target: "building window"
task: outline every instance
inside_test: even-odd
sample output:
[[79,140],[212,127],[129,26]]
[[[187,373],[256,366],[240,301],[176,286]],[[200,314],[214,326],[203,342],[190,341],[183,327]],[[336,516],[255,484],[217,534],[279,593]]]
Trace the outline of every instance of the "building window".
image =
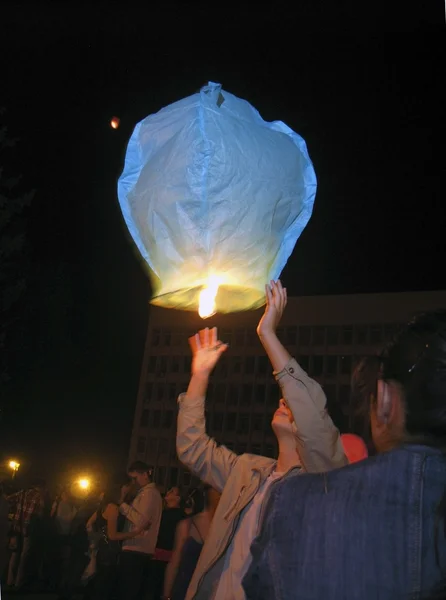
[[152,425],[154,428],[158,428],[160,427],[161,419],[161,411],[159,410],[154,410],[156,411],[152,411]]
[[141,437],[138,438],[137,445],[137,452],[140,456],[141,455],[145,454],[146,448],[146,438],[141,436]]
[[338,345],[339,339],[339,328],[334,326],[331,326],[327,328],[327,345],[331,346],[335,346]]
[[157,357],[155,356],[150,356],[148,362],[148,373],[154,374],[156,372],[157,362]]
[[226,431],[235,431],[236,423],[236,419],[237,413],[231,412],[226,414]]
[[223,414],[218,412],[217,412],[213,414],[213,420],[212,418],[213,426],[213,430],[217,432],[221,432],[223,429]]
[[342,356],[340,360],[340,370],[341,374],[347,375],[351,375],[352,365],[352,356]]
[[323,373],[323,356],[319,355],[314,355],[312,358],[312,363],[311,372],[312,376],[321,376]]
[[254,373],[255,371],[255,357],[253,356],[247,356],[245,359],[245,370],[244,368],[245,373],[250,375]]
[[151,399],[152,401],[153,393],[153,383],[151,382],[147,382],[145,385],[145,400],[144,398],[145,403],[150,403]]
[[164,330],[163,335],[163,343],[166,347],[170,347],[171,345],[171,332],[168,330]]
[[367,345],[368,343],[368,327],[365,325],[359,325],[356,329],[356,344],[361,345]]
[[253,417],[253,430],[256,431],[262,431],[263,427],[263,415],[255,414]]
[[293,346],[295,346],[297,342],[297,328],[296,326],[286,327],[285,332],[284,341],[286,345]]
[[344,326],[342,329],[342,344],[345,345],[351,345],[353,342],[353,327],[351,326]]
[[327,400],[329,404],[336,401],[336,385],[334,384],[327,384],[323,386],[323,387]]
[[170,487],[176,487],[178,483],[178,469],[177,467],[173,467],[170,469],[170,473],[169,482]]
[[232,330],[230,329],[222,329],[220,336],[221,341],[224,343],[228,344],[232,344],[233,340],[232,334]]
[[384,326],[384,341],[387,342],[391,340],[394,336],[397,330],[397,327],[393,324],[387,324],[385,325]]
[[248,433],[249,433],[249,415],[247,414],[239,414],[237,433],[244,435]]
[[227,377],[228,373],[229,361],[228,357],[223,356],[219,361],[214,372],[219,377]]
[[162,402],[165,396],[165,388],[163,384],[159,384],[157,387],[157,400]]
[[350,386],[348,385],[340,385],[339,387],[338,396],[338,400],[340,404],[344,407],[344,406],[348,406],[350,401]]
[[177,393],[176,384],[174,383],[170,383],[168,386],[168,397],[169,401],[172,401],[176,400],[178,394]]
[[230,385],[229,390],[228,402],[227,402],[229,406],[238,406],[238,401],[240,389],[240,386],[236,385]]
[[180,357],[178,356],[174,356],[172,357],[171,358],[171,366],[170,368],[172,373],[178,373],[180,369]]
[[186,339],[186,332],[180,329],[176,329],[172,331],[172,346],[177,347],[182,346],[184,343]]
[[154,346],[159,346],[160,344],[160,330],[158,329],[154,329],[152,330],[151,341],[151,345]]
[[337,373],[337,367],[338,357],[333,355],[330,355],[325,357],[325,371],[327,375],[336,375]]
[[277,407],[280,399],[281,397],[281,391],[279,386],[277,385],[271,385],[269,389],[268,402],[268,406],[275,407]]
[[309,367],[310,357],[307,355],[300,355],[299,358],[299,364],[303,370],[307,372],[309,371]]
[[311,342],[311,327],[307,326],[301,326],[299,329],[299,345],[302,346],[310,346]]
[[183,372],[189,374],[191,371],[191,356],[187,356],[183,357]]
[[258,444],[254,444],[256,445],[252,445],[252,453],[257,455],[261,455],[261,446]]
[[322,326],[316,326],[318,327],[313,327],[313,334],[312,345],[315,346],[325,346],[325,342],[326,328]]
[[234,374],[238,374],[241,372],[242,364],[242,360],[240,356],[233,356],[231,359],[231,372]]
[[163,428],[168,429],[172,428],[173,420],[173,411],[169,410],[164,412],[163,419]]
[[243,329],[237,329],[235,332],[235,346],[238,347],[243,347],[245,344],[245,330]]
[[[270,436],[272,432],[272,428],[271,423],[272,418],[267,418],[266,414],[264,420],[263,425],[263,429],[264,433],[268,436]],[[278,404],[277,402],[276,409]]]
[[265,396],[266,386],[262,384],[259,384],[255,386],[254,401],[257,405],[263,405],[265,400]]
[[165,356],[161,356],[158,361],[157,370],[157,375],[160,377],[165,377],[167,370],[167,357]]
[[159,441],[159,452],[160,456],[164,456],[168,454],[168,449],[169,443],[167,439],[163,438],[162,437]]
[[165,484],[166,472],[166,468],[163,466],[159,466],[157,469],[156,477],[156,481],[160,486],[164,486]]
[[238,448],[238,454],[242,454],[246,453],[247,449],[247,444],[245,443],[239,443],[237,444]]
[[270,371],[270,364],[268,358],[264,355],[257,357],[257,370],[258,374],[263,376],[268,374]]
[[246,334],[246,344],[248,347],[252,347],[256,346],[258,342],[258,338],[257,334],[253,331],[252,330],[248,330]]
[[150,459],[154,462],[156,462],[157,450],[158,441],[156,438],[150,437],[148,441],[148,452],[150,456]]
[[148,427],[149,421],[149,411],[148,409],[144,409],[141,415],[140,426],[146,428],[144,427]]
[[215,390],[214,397],[216,402],[219,402],[223,403],[225,402],[226,394],[226,385],[222,383],[216,383],[215,386]]
[[253,385],[249,384],[244,384],[242,390],[242,392],[240,400],[240,404],[244,406],[249,406],[251,403],[252,394],[253,390]]
[[371,344],[380,344],[382,341],[382,329],[381,325],[374,325],[371,327],[370,336],[370,340]]

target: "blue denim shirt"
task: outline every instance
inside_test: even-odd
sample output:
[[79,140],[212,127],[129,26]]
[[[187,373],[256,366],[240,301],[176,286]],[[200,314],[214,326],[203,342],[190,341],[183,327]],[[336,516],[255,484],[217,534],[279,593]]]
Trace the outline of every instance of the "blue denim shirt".
[[389,600],[425,598],[446,574],[446,543],[443,520],[438,527],[439,562],[443,569],[443,574],[436,561],[435,548],[436,512],[446,486],[446,459],[439,451],[421,446],[406,446],[401,448],[326,474],[290,476],[276,484],[272,490],[260,534],[251,547],[253,561],[243,582],[247,598],[259,600]]

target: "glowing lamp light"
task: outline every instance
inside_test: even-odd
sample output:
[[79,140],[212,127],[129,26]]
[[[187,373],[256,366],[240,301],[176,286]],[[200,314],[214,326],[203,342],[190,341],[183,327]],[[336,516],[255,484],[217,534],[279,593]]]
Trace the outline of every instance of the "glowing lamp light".
[[199,316],[204,319],[209,317],[216,313],[216,297],[218,292],[219,286],[222,282],[222,278],[215,276],[210,276],[208,282],[200,293],[199,295],[198,312]]
[[87,479],[83,478],[81,479],[80,479],[78,483],[80,488],[83,490],[88,490],[90,487],[90,481]]
[[118,128],[120,124],[120,120],[118,117],[114,116],[111,120],[110,122],[110,126],[114,129],[116,129]]
[[316,176],[303,139],[281,121],[266,122],[249,103],[223,90],[220,84],[210,82],[200,92],[166,107],[137,124],[128,143],[124,168],[118,182],[118,199],[129,233],[146,264],[152,281],[153,296],[151,302],[162,307],[197,311],[203,319],[217,312],[227,313],[258,308],[264,303],[264,284],[278,278],[311,216],[316,192]]
[[10,468],[14,471],[18,471],[18,470],[20,467],[20,463],[17,462],[13,460],[12,459],[9,463],[9,468]]

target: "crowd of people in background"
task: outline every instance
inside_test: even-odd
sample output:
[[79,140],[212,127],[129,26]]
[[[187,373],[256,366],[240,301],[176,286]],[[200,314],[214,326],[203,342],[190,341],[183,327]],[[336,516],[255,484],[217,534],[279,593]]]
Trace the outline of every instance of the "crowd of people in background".
[[[0,499],[1,533],[8,538],[9,557],[1,555],[9,587],[17,589],[37,581],[58,592],[60,600],[69,600],[80,590],[85,600],[231,600],[314,599],[391,600],[409,598],[423,600],[446,599],[446,309],[415,317],[378,356],[364,357],[354,369],[351,396],[364,420],[364,440],[353,435],[341,435],[326,410],[326,396],[321,386],[307,375],[278,339],[276,331],[287,302],[286,291],[278,281],[266,286],[267,308],[256,329],[283,395],[271,423],[279,448],[277,460],[252,454],[237,455],[207,435],[205,413],[206,393],[212,371],[228,346],[218,339],[217,329],[204,329],[191,338],[192,370],[188,389],[178,400],[177,449],[179,460],[203,482],[185,497],[174,487],[162,497],[148,465],[139,461],[130,464],[124,484],[89,496],[78,506],[63,489],[51,503],[44,482],[36,480],[30,488]],[[6,525],[8,511],[13,510],[10,530]]]
[[86,600],[103,600],[117,598],[135,598],[158,599],[165,595],[180,598],[184,597],[206,536],[219,495],[215,491],[205,486],[182,492],[179,487],[172,487],[164,495],[151,479],[151,469],[146,463],[136,462],[129,467],[129,477],[124,483],[105,490],[97,490],[81,500],[72,496],[68,489],[61,489],[53,501],[43,480],[36,480],[27,488],[10,494],[11,484],[1,489],[0,506],[1,563],[3,588],[5,592],[54,592],[63,600],[81,595]]

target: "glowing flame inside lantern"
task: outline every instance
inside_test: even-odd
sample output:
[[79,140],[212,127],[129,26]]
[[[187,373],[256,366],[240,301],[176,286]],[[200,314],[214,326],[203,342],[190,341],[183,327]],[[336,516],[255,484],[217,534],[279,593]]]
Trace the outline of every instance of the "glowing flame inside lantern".
[[111,120],[110,124],[113,129],[117,129],[118,128],[120,123],[120,119],[118,117],[114,116]]
[[208,282],[208,283],[200,293],[199,296],[199,304],[198,313],[200,317],[204,319],[209,317],[216,313],[216,307],[215,302],[218,291],[219,286],[222,281],[220,277],[214,276],[210,276]]

